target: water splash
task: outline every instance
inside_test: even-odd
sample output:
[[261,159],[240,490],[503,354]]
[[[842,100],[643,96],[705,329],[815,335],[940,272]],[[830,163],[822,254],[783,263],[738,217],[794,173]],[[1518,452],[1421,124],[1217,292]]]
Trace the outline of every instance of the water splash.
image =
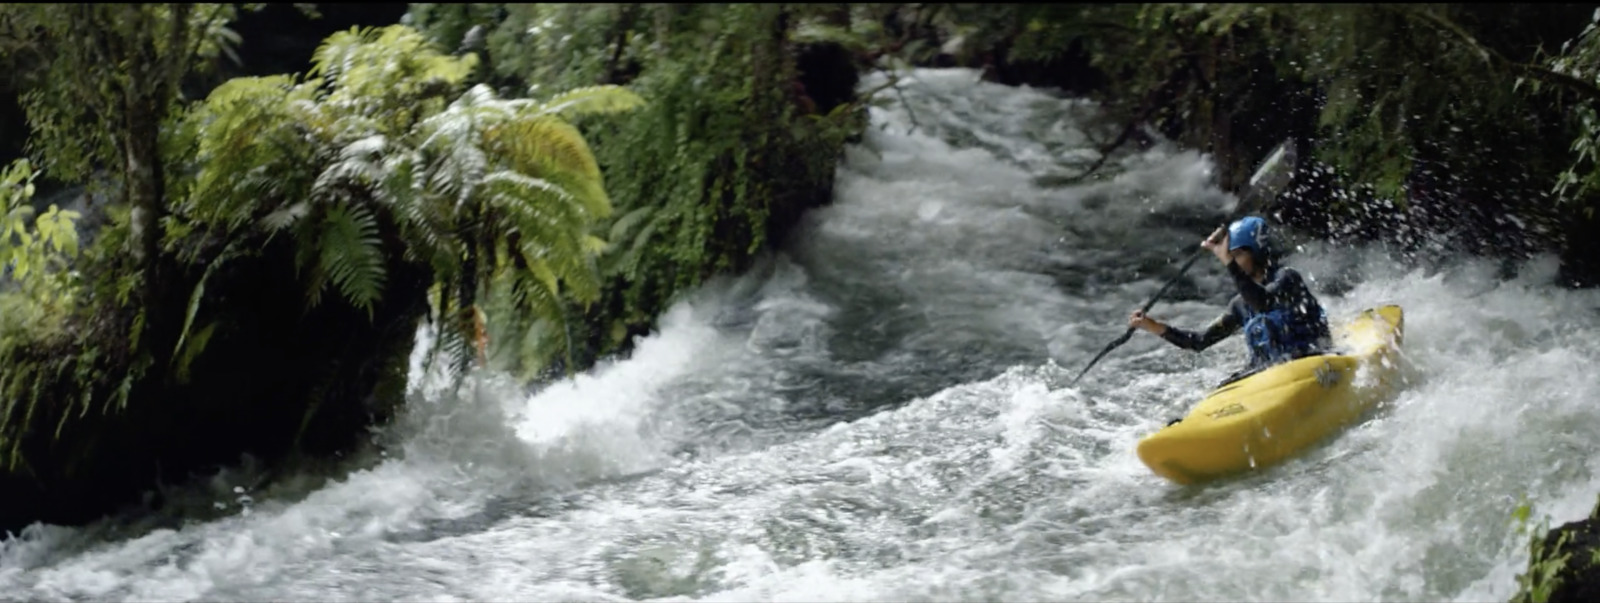
[[[194,493],[229,505],[218,517],[132,533],[114,531],[127,517],[84,528],[33,527],[0,543],[0,599],[237,600],[1079,600],[1506,600],[1525,559],[1509,514],[1523,494],[1558,521],[1583,515],[1593,504],[1600,437],[1600,386],[1587,372],[1600,358],[1600,295],[1555,287],[1549,257],[1526,265],[1515,279],[1499,280],[1492,264],[1463,261],[1415,269],[1381,249],[1307,244],[1288,261],[1308,274],[1335,322],[1379,304],[1398,303],[1406,310],[1405,360],[1417,379],[1391,403],[1336,439],[1280,466],[1212,486],[1180,489],[1153,476],[1132,453],[1136,441],[1180,414],[1246,358],[1235,339],[1195,355],[1141,334],[1097,365],[1075,389],[1066,385],[1082,363],[1123,330],[1126,313],[1147,299],[1233,201],[1212,187],[1209,159],[1164,143],[1115,158],[1104,181],[1069,187],[1040,185],[1042,175],[1069,173],[1090,158],[1081,125],[1093,106],[1033,90],[982,83],[970,70],[920,70],[901,82],[919,128],[899,104],[872,111],[876,126],[841,166],[835,204],[807,215],[796,245],[741,276],[713,281],[675,307],[632,356],[531,393],[490,379],[453,393],[414,367],[414,400],[390,437],[401,444],[391,458],[295,496],[234,489],[243,477]],[[1230,293],[1217,266],[1197,267],[1153,313],[1179,326],[1199,326],[1220,313]]]

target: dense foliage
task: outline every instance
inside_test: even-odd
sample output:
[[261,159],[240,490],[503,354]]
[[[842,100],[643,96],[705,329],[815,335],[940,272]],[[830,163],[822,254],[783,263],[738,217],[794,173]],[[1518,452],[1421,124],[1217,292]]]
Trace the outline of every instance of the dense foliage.
[[[78,255],[78,238],[73,222],[78,216],[76,212],[62,211],[53,204],[47,212],[36,216],[29,202],[34,193],[37,174],[27,160],[18,160],[0,173],[0,275],[7,277],[6,287],[0,288],[0,358],[14,358],[17,348],[31,341],[60,337],[67,311],[75,300],[75,276],[67,262]],[[11,421],[19,401],[26,404],[36,396],[27,389],[39,387],[39,381],[27,379],[30,375],[13,367],[0,373],[0,395],[4,400],[0,417],[0,447],[2,466],[15,466],[18,437],[23,422]]]
[[[811,14],[783,5],[441,5],[417,4],[411,17],[445,46],[483,46],[496,72],[484,75],[508,88],[538,91],[624,81],[650,103],[622,120],[583,124],[619,209],[606,230],[615,251],[603,257],[600,300],[573,335],[584,342],[583,362],[627,348],[630,335],[645,332],[674,296],[714,274],[740,269],[769,244],[769,233],[782,232],[806,208],[829,200],[833,173],[846,139],[864,126],[863,106],[847,103],[819,108],[803,88],[795,31],[816,20]],[[552,358],[551,330],[528,327],[517,313],[501,310],[491,313],[499,364],[531,377]]]
[[[334,35],[318,50],[312,75],[323,77],[296,84],[290,77],[242,78],[225,83],[187,117],[182,127],[202,168],[177,212],[186,230],[204,224],[219,241],[235,241],[250,230],[270,236],[288,230],[297,242],[296,266],[306,271],[308,304],[320,303],[324,289],[334,288],[347,302],[368,312],[384,292],[386,274],[379,222],[394,225],[408,260],[427,264],[435,278],[437,311],[446,319],[442,337],[458,371],[466,368],[468,343],[475,334],[472,309],[492,285],[502,286],[518,303],[516,310],[538,320],[563,324],[562,295],[582,304],[594,301],[598,287],[594,258],[606,242],[590,234],[590,224],[612,211],[600,173],[584,139],[564,118],[575,114],[626,111],[641,104],[637,95],[613,86],[579,88],[543,101],[501,99],[481,83],[455,96],[475,65],[475,58],[441,55],[415,30],[394,25],[384,30],[351,31]],[[466,311],[451,319],[450,307]]]
[[[807,14],[778,5],[732,6],[418,5],[417,15],[432,37],[404,25],[353,29],[329,36],[315,52],[308,74],[227,79],[198,76],[241,41],[228,24],[260,5],[18,6],[0,9],[0,42],[30,128],[29,156],[4,174],[5,216],[0,254],[12,283],[0,297],[1,485],[40,492],[0,503],[0,524],[41,516],[71,522],[124,501],[163,472],[197,470],[247,452],[274,463],[302,453],[336,453],[396,409],[416,321],[431,318],[448,372],[462,378],[477,361],[533,378],[550,369],[576,370],[646,330],[675,294],[714,274],[743,268],[808,207],[826,202],[843,141],[865,124],[863,106],[849,102],[856,75],[849,55],[836,55],[825,94],[809,93],[792,33]],[[112,199],[90,222],[103,224],[80,250],[72,210],[33,211],[35,165],[58,182],[89,184]]]
[[[196,325],[209,277],[232,259],[256,253],[281,232],[296,241],[295,266],[304,273],[307,306],[316,307],[328,288],[369,315],[386,288],[386,260],[379,227],[392,225],[406,260],[425,264],[434,275],[441,314],[454,305],[469,310],[468,320],[444,320],[454,363],[464,369],[473,328],[469,313],[487,284],[501,284],[532,318],[560,323],[564,318],[557,299],[565,294],[580,303],[595,300],[599,283],[593,259],[605,242],[589,233],[591,222],[610,213],[610,202],[585,141],[563,118],[574,114],[628,110],[640,104],[638,97],[617,86],[579,88],[543,102],[499,99],[483,85],[455,93],[474,67],[474,58],[442,55],[411,29],[399,27],[335,34],[318,51],[310,81],[288,76],[234,79],[216,89],[204,102],[182,112],[165,139],[167,165],[193,165],[183,176],[164,179],[162,251],[184,266],[204,267],[189,299],[173,352],[179,374],[204,347],[217,324]],[[28,277],[45,242],[73,251],[71,236],[51,238],[60,228],[55,210],[34,221],[42,240],[30,243],[19,208],[8,223],[25,242],[16,254],[15,276],[34,291],[44,279]],[[116,302],[126,305],[131,276],[120,278]],[[50,280],[58,293],[46,296],[58,305],[67,299],[63,285]],[[115,231],[101,241],[120,240]],[[118,221],[113,231],[132,226]]]
[[[140,465],[121,469],[133,486],[147,473],[255,453],[278,459],[304,445],[329,453],[400,403],[393,359],[404,360],[419,313],[431,300],[441,348],[458,379],[472,363],[471,343],[483,340],[478,299],[510,300],[516,313],[562,334],[569,304],[581,311],[599,298],[598,256],[607,246],[594,225],[613,211],[599,168],[584,138],[567,120],[582,115],[626,112],[642,105],[640,97],[617,86],[586,86],[536,99],[507,99],[469,80],[478,58],[440,53],[425,37],[406,27],[360,28],[332,35],[316,52],[310,74],[230,79],[199,102],[185,103],[174,87],[192,65],[163,49],[193,39],[186,52],[204,57],[201,31],[213,30],[231,14],[220,8],[145,5],[141,8],[17,8],[0,16],[36,25],[5,40],[12,45],[78,49],[79,54],[40,52],[20,81],[48,81],[78,67],[70,83],[37,84],[25,98],[34,133],[30,148],[70,182],[99,174],[122,196],[89,247],[79,254],[73,213],[53,208],[33,217],[33,162],[21,161],[4,174],[5,208],[0,256],[18,290],[0,294],[0,387],[6,402],[0,414],[1,481],[36,478],[43,492],[106,479],[116,457],[93,453],[97,446],[142,432],[149,438],[184,437],[185,445],[140,451]],[[278,379],[272,390],[248,392],[236,410],[187,408],[197,400],[218,398],[233,372],[287,370],[325,355],[312,372]],[[120,71],[87,67],[110,51],[170,77],[165,89]],[[168,432],[214,414],[222,420],[205,439]],[[133,21],[90,36],[72,28],[114,17]],[[19,510],[49,505],[21,496],[0,509],[5,523]],[[285,345],[317,351],[311,356],[281,357]],[[281,304],[286,285],[303,303]],[[261,433],[226,435],[237,427],[261,427]],[[331,430],[324,442],[306,441],[308,433]]]

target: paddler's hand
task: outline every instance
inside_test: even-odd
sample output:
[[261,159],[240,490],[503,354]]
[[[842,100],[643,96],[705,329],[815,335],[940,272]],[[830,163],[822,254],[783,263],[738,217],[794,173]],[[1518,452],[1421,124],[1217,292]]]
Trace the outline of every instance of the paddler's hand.
[[1226,227],[1220,227],[1201,243],[1200,246],[1210,252],[1221,261],[1225,265],[1233,261],[1228,251],[1226,243],[1228,238],[1227,234]]
[[1145,315],[1144,312],[1136,310],[1131,314],[1128,325],[1132,328],[1137,328],[1156,335],[1162,335],[1166,331],[1167,327],[1163,324]]

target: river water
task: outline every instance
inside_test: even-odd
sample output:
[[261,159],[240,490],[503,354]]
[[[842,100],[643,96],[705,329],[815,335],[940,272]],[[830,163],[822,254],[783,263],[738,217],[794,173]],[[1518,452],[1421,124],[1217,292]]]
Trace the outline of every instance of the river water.
[[[973,70],[917,70],[884,107],[873,109],[874,127],[841,165],[835,204],[810,213],[797,242],[746,274],[709,283],[670,310],[632,356],[529,394],[489,378],[454,394],[416,368],[407,416],[384,434],[392,452],[372,465],[325,482],[310,474],[261,491],[247,465],[170,495],[178,512],[126,516],[79,528],[35,526],[0,543],[0,600],[304,600],[328,601],[635,600],[710,601],[1097,600],[1204,601],[1506,600],[1527,557],[1511,515],[1523,496],[1557,524],[1586,514],[1600,488],[1600,378],[1600,295],[1553,286],[1554,261],[1538,258],[1504,279],[1493,265],[1460,260],[1427,268],[1407,268],[1384,249],[1304,245],[1287,260],[1307,274],[1335,323],[1376,304],[1399,303],[1406,311],[1405,356],[1416,377],[1406,390],[1357,426],[1285,465],[1219,484],[1184,489],[1155,477],[1133,455],[1136,441],[1178,415],[1246,359],[1237,337],[1196,355],[1141,333],[1099,363],[1075,388],[1067,383],[1228,210],[1234,198],[1216,190],[1204,156],[1167,146],[1119,157],[1108,180],[1077,186],[1052,185],[1091,145],[1077,127],[1093,107],[1036,90],[981,83]],[[1220,266],[1203,261],[1153,315],[1195,328],[1219,313],[1229,294]]]

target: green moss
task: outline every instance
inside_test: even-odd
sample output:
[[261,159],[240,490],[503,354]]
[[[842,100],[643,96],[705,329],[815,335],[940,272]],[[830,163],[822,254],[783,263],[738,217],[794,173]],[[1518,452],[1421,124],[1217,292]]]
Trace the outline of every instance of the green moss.
[[1529,568],[1517,576],[1518,590],[1511,599],[1511,603],[1545,603],[1560,584],[1570,558],[1570,553],[1560,552],[1569,537],[1569,533],[1563,532],[1553,546],[1546,546],[1549,529],[1549,516],[1542,517],[1537,524],[1530,526],[1531,504],[1525,500],[1513,511],[1517,534],[1527,539],[1527,547],[1529,554]]

